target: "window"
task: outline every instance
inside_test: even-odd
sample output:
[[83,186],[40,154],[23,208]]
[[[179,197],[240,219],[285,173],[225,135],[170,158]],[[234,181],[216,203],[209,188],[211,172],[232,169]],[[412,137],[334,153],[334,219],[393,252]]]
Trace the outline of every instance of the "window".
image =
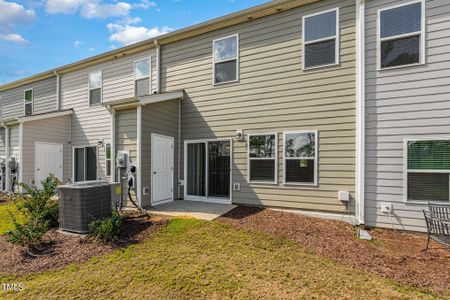
[[276,134],[262,134],[260,135],[249,135],[248,147],[249,163],[248,170],[249,168],[249,182],[273,183],[277,183],[277,168],[276,164],[277,156],[277,139]]
[[106,143],[105,146],[105,151],[106,169],[106,176],[111,176],[112,174],[111,153],[111,145],[110,143]]
[[89,74],[89,103],[90,105],[97,104],[101,103],[102,99],[102,71],[98,71]]
[[450,198],[449,188],[450,176],[450,140],[408,140],[406,143],[406,174],[405,178],[407,182],[406,185],[406,199],[409,201],[443,201],[448,202]]
[[285,184],[296,184],[317,185],[317,140],[318,136],[317,132],[311,131],[306,132],[286,132],[284,135],[284,144]]
[[76,182],[93,181],[97,180],[97,147],[78,147],[74,149],[74,181]]
[[137,96],[141,96],[148,95],[151,93],[151,79],[150,81],[151,73],[151,60],[150,58],[146,58],[135,62],[134,65],[135,92],[136,97]]
[[220,84],[230,82],[238,81],[238,77],[239,61],[238,57],[239,47],[239,38],[238,34],[233,36],[224,38],[216,40],[213,43],[214,69],[214,84]]
[[26,90],[24,93],[24,114],[25,116],[29,116],[33,115],[33,91],[31,88],[30,90]]
[[403,66],[420,63],[424,63],[424,46],[425,42],[424,27],[424,2],[420,1],[414,3],[395,7],[379,11],[378,45],[380,53],[379,60],[379,69]]
[[334,65],[339,63],[339,10],[337,9],[327,11],[316,14],[303,17],[303,68],[306,69]]

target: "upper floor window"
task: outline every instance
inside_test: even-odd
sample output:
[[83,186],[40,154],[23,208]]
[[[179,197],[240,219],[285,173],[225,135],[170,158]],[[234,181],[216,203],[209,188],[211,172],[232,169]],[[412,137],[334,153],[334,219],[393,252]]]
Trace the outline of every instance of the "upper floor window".
[[308,131],[306,132],[286,132],[284,136],[284,144],[285,184],[296,184],[317,185],[317,140],[318,134],[314,131]]
[[249,182],[270,183],[277,183],[277,134],[261,134],[259,135],[249,135],[248,139],[248,148],[249,164],[248,168],[249,172]]
[[135,91],[135,95],[140,96],[149,95],[151,92],[151,58],[147,58],[134,62],[134,69]]
[[339,64],[339,9],[335,9],[312,15],[304,16],[303,19],[303,68],[306,69],[332,65]]
[[424,63],[424,44],[425,39],[424,30],[424,1],[416,2],[391,8],[380,10],[378,16],[379,24],[378,33],[379,37],[378,42],[378,47],[380,52],[379,57],[379,69]]
[[89,74],[89,103],[90,105],[97,104],[101,103],[102,99],[102,71],[97,71]]
[[25,116],[29,116],[33,115],[33,90],[31,89],[29,90],[24,91],[24,114]]
[[411,201],[422,201],[426,202],[433,201],[441,201],[450,202],[450,140],[443,140],[437,139],[435,140],[408,140],[405,142],[406,150],[406,162],[405,160],[406,170],[406,200]]
[[239,35],[233,35],[233,36],[222,38],[214,41],[213,44],[214,68],[214,84],[219,84],[238,81],[239,65],[239,59],[238,55],[239,51]]

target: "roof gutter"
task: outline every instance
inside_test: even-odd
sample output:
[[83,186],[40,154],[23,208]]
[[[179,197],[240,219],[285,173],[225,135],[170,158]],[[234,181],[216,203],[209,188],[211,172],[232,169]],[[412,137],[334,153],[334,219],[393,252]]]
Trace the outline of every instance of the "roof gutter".
[[356,192],[355,215],[360,224],[365,224],[365,112],[365,46],[365,0],[356,0],[356,173]]

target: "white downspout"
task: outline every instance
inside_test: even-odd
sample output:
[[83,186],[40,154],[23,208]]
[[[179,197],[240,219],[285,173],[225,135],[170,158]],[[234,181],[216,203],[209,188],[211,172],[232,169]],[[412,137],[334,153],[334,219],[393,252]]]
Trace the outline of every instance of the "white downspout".
[[[10,157],[10,136],[9,127],[8,127],[5,125],[2,126],[5,128],[5,155],[6,161],[8,161]],[[6,166],[5,173],[5,177],[6,175],[5,182],[5,189],[6,191],[10,191],[11,184],[10,177],[11,176],[10,169],[7,167]]]
[[137,191],[138,203],[139,207],[142,208],[142,193],[143,195],[142,186],[142,107],[140,104],[137,108],[137,127],[136,125],[137,131],[137,180],[136,187]]
[[115,120],[116,118],[115,111],[111,106],[107,106],[107,109],[111,115],[111,121],[110,136],[110,140],[111,150],[110,148],[111,154],[111,181],[112,183],[116,182],[116,149],[116,141],[115,137],[116,133],[115,126]]
[[61,110],[61,100],[60,85],[61,81],[60,80],[60,74],[56,71],[55,70],[56,80],[56,110],[59,111]]
[[161,86],[160,75],[161,71],[160,64],[160,56],[161,54],[160,49],[160,45],[157,39],[153,42],[155,43],[156,51],[156,93],[159,94],[161,90]]
[[[18,165],[19,163],[18,174],[18,181],[19,183],[23,183],[23,164],[24,160],[23,155],[24,157],[24,140],[23,135],[24,129],[23,131],[24,124],[21,122],[19,125],[19,160]],[[23,190],[21,186],[19,186],[19,191],[22,192]]]
[[355,215],[360,224],[365,224],[365,83],[365,4],[365,0],[356,0],[356,173],[356,192]]

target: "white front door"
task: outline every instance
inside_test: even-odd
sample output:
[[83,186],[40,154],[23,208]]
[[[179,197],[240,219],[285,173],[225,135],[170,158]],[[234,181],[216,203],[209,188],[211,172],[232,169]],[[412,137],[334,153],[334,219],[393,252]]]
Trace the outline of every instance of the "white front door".
[[37,185],[41,187],[41,181],[45,180],[51,173],[60,180],[63,180],[63,144],[41,143],[39,142],[35,144],[35,180]]
[[151,168],[152,174],[152,186],[151,184],[152,195],[151,204],[155,205],[167,202],[173,201],[173,180],[174,174],[173,172],[174,168],[173,164],[174,160],[174,138],[160,135],[152,134],[152,146],[151,153],[152,159]]

